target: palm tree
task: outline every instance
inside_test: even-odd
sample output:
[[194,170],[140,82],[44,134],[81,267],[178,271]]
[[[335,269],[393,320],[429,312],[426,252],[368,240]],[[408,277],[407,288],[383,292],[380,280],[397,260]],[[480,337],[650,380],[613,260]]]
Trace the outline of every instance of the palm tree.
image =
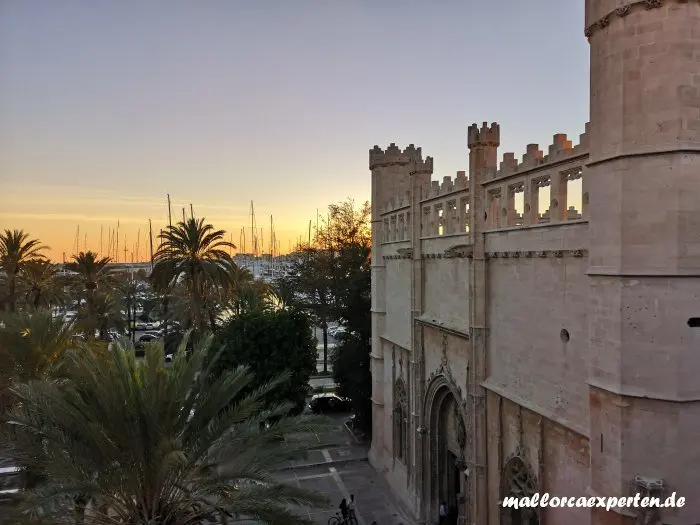
[[84,298],[86,307],[83,309],[82,324],[89,338],[93,338],[95,330],[99,327],[97,306],[100,299],[97,295],[104,296],[114,290],[117,284],[117,279],[108,265],[112,260],[108,257],[99,257],[95,252],[87,251],[72,257],[74,261],[66,265],[67,269],[75,273],[70,279],[70,286],[81,303]]
[[0,387],[0,396],[3,400],[0,412],[4,412],[9,400],[7,389],[15,382],[25,382],[46,377],[51,374],[62,357],[69,349],[75,347],[72,327],[59,318],[54,318],[49,311],[41,310],[34,313],[7,314],[3,316],[0,331]]
[[35,310],[42,308],[50,308],[64,303],[66,296],[64,289],[64,283],[59,274],[59,266],[45,260],[34,260],[28,262],[22,269],[20,273],[20,282],[25,303],[30,306]]
[[227,286],[231,281],[235,265],[226,249],[236,247],[232,243],[225,241],[225,230],[215,230],[211,224],[205,224],[204,219],[189,218],[186,222],[181,222],[174,226],[169,226],[159,237],[162,243],[154,256],[154,267],[151,276],[154,288],[159,291],[166,291],[172,288],[182,279],[189,296],[193,325],[198,331],[205,331],[208,323],[205,314],[205,297],[222,286]]
[[22,230],[12,230],[6,229],[3,234],[0,234],[0,269],[7,273],[8,289],[6,302],[7,308],[10,312],[16,311],[16,289],[18,276],[27,263],[39,259],[43,259],[42,251],[48,248],[35,239],[30,240],[29,235]]
[[[310,519],[296,515],[293,506],[321,506],[328,501],[318,493],[274,481],[273,472],[300,452],[305,444],[292,440],[292,436],[329,428],[325,421],[313,416],[288,416],[291,405],[265,406],[263,396],[289,378],[258,386],[253,383],[251,373],[244,368],[228,371],[215,378],[210,372],[222,353],[210,354],[211,336],[188,357],[181,346],[170,368],[165,367],[162,349],[153,346],[142,364],[118,344],[106,357],[97,357],[93,352],[70,353],[65,362],[72,380],[65,384],[43,381],[18,386],[15,391],[21,402],[10,415],[9,422],[17,429],[12,451],[16,456],[37,458],[48,474],[44,485],[29,493],[26,503],[28,509],[42,507],[51,523],[192,525],[223,516],[274,524],[311,524]],[[37,440],[22,439],[26,436],[42,436],[43,442],[37,446]],[[83,495],[82,504],[74,506],[76,495]],[[85,502],[93,502],[91,511],[85,512]]]

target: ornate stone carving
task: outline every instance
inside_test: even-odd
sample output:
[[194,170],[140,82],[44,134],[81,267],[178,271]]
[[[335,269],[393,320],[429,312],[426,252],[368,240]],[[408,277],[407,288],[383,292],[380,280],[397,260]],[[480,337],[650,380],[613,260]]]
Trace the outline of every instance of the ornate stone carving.
[[561,250],[558,250],[554,251],[554,257],[558,258],[562,258],[563,256],[563,252]]
[[583,254],[583,250],[573,250],[572,253],[573,256],[578,258],[583,257],[584,253]]
[[618,17],[623,18],[627,16],[630,13],[631,9],[631,5],[629,4],[624,6],[620,7],[615,10],[615,13]]
[[463,418],[460,414],[456,403],[452,406],[454,406],[454,415],[456,423],[457,442],[463,455],[467,439],[466,430]]
[[523,497],[530,497],[536,493],[538,485],[536,476],[532,471],[528,464],[525,452],[522,448],[518,447],[515,453],[509,456],[504,463],[502,474],[502,497],[513,496],[518,498]]
[[445,258],[457,257],[461,258],[469,256],[473,253],[473,246],[464,244],[462,245],[456,245],[449,248],[445,250],[444,254]]
[[413,257],[413,249],[411,248],[404,248],[396,250],[398,254],[401,258],[408,259]]
[[[664,0],[637,0],[625,5],[618,7],[584,29],[584,35],[589,39],[595,31],[603,29],[609,25],[613,16],[623,18],[627,16],[631,13],[633,8],[640,8],[648,10],[660,8],[664,6]],[[683,3],[687,2],[687,0],[677,0],[678,2]]]
[[467,415],[467,406],[461,388],[454,379],[447,355],[447,334],[443,332],[442,347],[442,357],[440,366],[429,375],[427,383],[429,386],[438,376],[443,376],[447,382],[455,397],[455,400],[460,406],[462,414]]

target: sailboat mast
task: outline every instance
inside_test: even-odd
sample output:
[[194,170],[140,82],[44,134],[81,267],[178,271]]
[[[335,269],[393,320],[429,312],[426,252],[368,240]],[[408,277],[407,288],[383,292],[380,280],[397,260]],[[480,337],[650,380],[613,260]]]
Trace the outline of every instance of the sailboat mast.
[[137,234],[137,239],[136,246],[135,250],[136,254],[135,256],[136,258],[135,262],[139,262],[140,256],[139,258],[140,252],[140,229],[139,227]]
[[169,225],[171,228],[172,224],[172,214],[170,196],[168,192],[167,196],[168,210],[168,215]]
[[119,263],[119,229],[120,223],[118,219],[118,222],[116,232],[116,245],[115,250],[116,260],[115,262]]
[[251,240],[253,251],[253,259],[252,268],[253,276],[255,276],[255,266],[257,254],[257,245],[255,229],[255,223],[254,204],[251,199]]
[[153,270],[153,240],[152,225],[150,217],[149,220],[149,232],[150,254],[150,261],[151,273]]
[[103,225],[101,225],[100,234],[100,253],[99,251],[101,258],[103,255]]

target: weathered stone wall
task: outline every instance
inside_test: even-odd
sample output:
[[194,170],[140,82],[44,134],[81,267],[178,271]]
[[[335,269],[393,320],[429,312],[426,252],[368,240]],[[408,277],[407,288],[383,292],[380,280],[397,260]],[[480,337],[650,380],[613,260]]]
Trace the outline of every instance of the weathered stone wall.
[[456,259],[426,259],[424,263],[424,297],[425,305],[422,317],[428,320],[438,321],[448,327],[465,333],[469,333],[469,298],[470,294],[469,285],[469,261],[465,259]]
[[[509,232],[509,244],[487,234],[487,246],[497,246],[505,251],[495,258],[491,255],[488,268],[489,318],[492,328],[489,339],[489,378],[486,386],[585,435],[588,433],[588,361],[587,357],[588,339],[587,311],[588,307],[588,282],[585,273],[588,261],[582,255],[586,240],[586,224],[578,224],[552,228],[540,228],[536,231]],[[528,245],[533,251],[514,257],[515,249]],[[552,246],[557,246],[565,250],[546,250]],[[523,237],[531,239],[529,243],[523,241]],[[508,259],[502,256],[509,252]]]
[[[536,490],[560,497],[585,496],[588,483],[589,461],[588,439],[493,392],[489,392],[487,400],[487,420],[488,434],[493,437],[488,443],[489,501],[489,525],[499,525],[501,521],[500,501],[504,496],[507,483],[502,473],[508,461],[515,457],[521,458],[535,480]],[[545,523],[581,525],[590,525],[590,514],[581,508],[553,508],[541,510],[541,517]]]
[[385,287],[386,305],[386,318],[383,336],[394,343],[405,348],[411,348],[411,305],[410,301],[411,281],[411,261],[404,259],[386,260],[386,283]]

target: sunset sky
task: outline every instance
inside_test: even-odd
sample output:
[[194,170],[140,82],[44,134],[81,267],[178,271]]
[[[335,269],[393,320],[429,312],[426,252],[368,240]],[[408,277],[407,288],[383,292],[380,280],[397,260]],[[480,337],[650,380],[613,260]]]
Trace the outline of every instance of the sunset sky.
[[555,133],[564,132],[576,143],[588,117],[588,45],[583,35],[583,2],[555,0],[452,1],[320,1],[156,0],[148,1],[0,0],[0,229],[23,229],[49,245],[54,259],[74,253],[76,230],[80,228],[79,247],[99,250],[101,229],[105,251],[108,231],[120,222],[120,248],[127,244],[129,260],[140,230],[140,255],[145,260],[149,217],[156,232],[167,223],[166,193],[170,193],[176,218],[192,202],[195,214],[232,233],[234,242],[239,245],[241,226],[250,226],[249,203],[254,200],[258,227],[265,227],[264,240],[268,243],[271,214],[283,252],[303,234],[318,210],[350,197],[359,202],[369,199],[368,150],[377,145],[414,143],[435,158],[435,180],[467,168],[466,129],[472,122],[497,121],[501,124],[501,153],[512,150],[521,157],[527,143],[538,143],[545,152]]

